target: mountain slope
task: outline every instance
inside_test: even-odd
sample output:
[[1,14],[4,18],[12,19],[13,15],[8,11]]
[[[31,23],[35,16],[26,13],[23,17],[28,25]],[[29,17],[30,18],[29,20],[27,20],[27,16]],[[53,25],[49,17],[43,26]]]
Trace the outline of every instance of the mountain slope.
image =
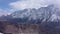
[[[34,9],[26,9],[18,11],[15,12],[10,15],[14,18],[23,18],[21,19],[26,18],[28,18],[28,20],[35,20],[40,19],[38,20],[46,21],[50,19],[54,19],[50,17],[53,17],[54,14],[59,15],[58,12],[59,13],[60,13],[58,9],[58,7],[57,9],[54,5],[50,5],[47,7],[42,7],[38,9],[32,8]],[[60,17],[60,16],[59,16],[59,17]]]
[[56,21],[56,22],[60,21],[60,10],[53,5],[50,5],[46,7],[42,7],[38,9],[32,8],[34,9],[27,9],[16,11],[9,15],[0,17],[0,20],[3,20],[15,22],[25,22],[29,23],[27,22],[31,23],[35,23],[48,22],[52,22]]

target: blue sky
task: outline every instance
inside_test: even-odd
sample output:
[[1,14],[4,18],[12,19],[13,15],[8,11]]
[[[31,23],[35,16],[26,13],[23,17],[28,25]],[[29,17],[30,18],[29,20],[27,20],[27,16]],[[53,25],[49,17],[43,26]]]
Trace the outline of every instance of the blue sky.
[[0,0],[0,8],[4,9],[9,8],[10,8],[8,4],[12,2],[18,1],[16,0]]
[[0,16],[3,15],[11,14],[11,13],[15,11],[20,10],[31,8],[32,10],[32,8],[36,8],[37,9],[42,7],[46,7],[51,4],[56,4],[59,8],[60,6],[60,0],[0,0]]
[[10,13],[14,11],[11,11],[11,6],[10,8],[9,3],[17,1],[18,0],[0,0],[0,16],[3,15],[8,15],[6,14]]

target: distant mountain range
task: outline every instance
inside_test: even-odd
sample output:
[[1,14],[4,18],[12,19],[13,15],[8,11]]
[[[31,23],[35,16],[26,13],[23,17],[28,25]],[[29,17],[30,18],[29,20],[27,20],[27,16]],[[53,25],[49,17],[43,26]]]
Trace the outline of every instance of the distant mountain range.
[[26,22],[35,23],[48,22],[59,22],[60,18],[60,10],[53,5],[49,5],[48,7],[42,7],[38,9],[32,8],[34,9],[27,9],[16,11],[11,14],[6,16],[2,16],[0,17],[0,21],[4,21],[17,22]]
[[[9,32],[13,30],[14,32],[18,32],[21,31],[22,32],[21,30],[25,31],[26,28],[26,32],[28,30],[30,32],[30,28],[35,29],[34,32],[35,32],[36,28],[36,27],[40,34],[45,34],[46,33],[46,34],[60,34],[60,9],[54,6],[54,5],[50,5],[46,7],[42,7],[38,9],[33,8],[33,9],[24,9],[24,10],[19,10],[19,11],[16,11],[9,15],[5,16],[4,15],[0,17],[0,32],[4,32],[5,33],[6,30]],[[30,28],[29,27],[30,26]],[[19,28],[21,28],[19,29]],[[7,29],[5,30],[5,29]],[[12,29],[10,30],[10,29]],[[20,30],[20,29],[22,29]],[[16,29],[16,30],[15,30]],[[28,29],[29,29],[29,30]],[[8,30],[9,30],[9,31]],[[32,31],[33,31],[33,30]]]

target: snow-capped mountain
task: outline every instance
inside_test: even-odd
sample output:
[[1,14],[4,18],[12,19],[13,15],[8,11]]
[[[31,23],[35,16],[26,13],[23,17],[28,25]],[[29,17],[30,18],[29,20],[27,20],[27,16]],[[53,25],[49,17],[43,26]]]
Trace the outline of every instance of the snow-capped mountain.
[[[50,5],[46,7],[42,7],[38,9],[32,8],[34,9],[26,9],[18,11],[15,12],[10,15],[14,18],[28,18],[28,20],[37,20],[38,19],[43,21],[47,21],[51,20],[49,21],[56,20],[55,18],[54,20],[55,17],[59,19],[58,16],[60,17],[60,10],[53,5]],[[57,16],[52,16],[54,15],[59,15]]]
[[4,21],[2,20],[6,21],[4,20],[8,21],[21,22],[30,22],[31,24],[31,22],[35,23],[48,22],[56,22],[60,21],[60,10],[53,5],[50,5],[46,7],[42,7],[38,9],[32,8],[34,9],[27,9],[16,11],[9,15],[0,17],[0,20]]

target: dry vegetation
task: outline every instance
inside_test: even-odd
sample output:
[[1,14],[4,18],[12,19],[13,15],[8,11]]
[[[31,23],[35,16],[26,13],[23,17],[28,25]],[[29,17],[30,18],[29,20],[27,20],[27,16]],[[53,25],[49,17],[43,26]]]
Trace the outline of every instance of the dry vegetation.
[[59,32],[57,29],[50,29],[44,26],[43,26],[36,24],[28,24],[16,23],[15,24],[5,21],[1,22],[0,23],[0,32],[4,33],[5,34],[60,34],[60,30]]

